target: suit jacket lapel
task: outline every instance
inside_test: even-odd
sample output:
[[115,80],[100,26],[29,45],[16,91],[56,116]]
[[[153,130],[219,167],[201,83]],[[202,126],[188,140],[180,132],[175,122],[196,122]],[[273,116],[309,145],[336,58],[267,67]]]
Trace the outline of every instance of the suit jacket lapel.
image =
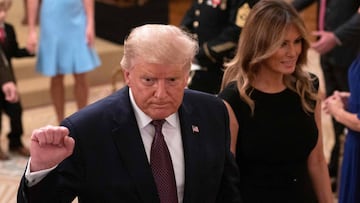
[[135,116],[131,106],[128,92],[128,88],[124,88],[124,90],[121,97],[126,97],[124,98],[119,98],[119,101],[127,101],[124,103],[119,104],[120,111],[114,111],[114,116],[115,124],[113,132],[113,137],[116,144],[121,157],[130,174],[134,180],[137,186],[139,193],[142,202],[159,202],[155,182],[154,182],[151,170],[146,154],[141,137],[140,132],[138,128]]
[[[128,88],[123,88],[119,101],[126,101],[125,103],[121,103],[114,109],[121,109],[113,111],[115,123],[113,132],[113,136],[121,157],[127,167],[130,174],[134,180],[137,186],[141,200],[144,202],[159,202],[155,182],[154,182],[151,170],[142,141],[133,110],[131,106],[128,92]],[[199,125],[199,118],[194,111],[197,111],[191,107],[191,102],[185,99],[179,110],[179,114],[183,144],[185,163],[185,185],[183,202],[197,202],[201,195],[201,171],[198,169],[201,168],[201,161],[203,158],[201,140],[201,129]]]
[[185,179],[184,198],[184,202],[193,202],[198,198],[199,192],[198,192],[201,187],[200,179],[201,175],[201,171],[197,170],[202,167],[201,166],[202,152],[201,147],[201,132],[199,128],[199,118],[193,113],[194,109],[189,105],[185,101],[179,110],[179,116],[181,125],[181,129],[183,144],[185,163]]

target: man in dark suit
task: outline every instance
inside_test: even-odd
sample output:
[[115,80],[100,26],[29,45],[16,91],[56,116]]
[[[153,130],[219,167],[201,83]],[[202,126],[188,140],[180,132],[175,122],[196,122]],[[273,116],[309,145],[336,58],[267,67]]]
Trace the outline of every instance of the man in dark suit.
[[[348,73],[348,69],[353,61],[359,53],[360,49],[360,14],[358,11],[360,4],[360,0],[326,0],[326,6],[324,15],[324,28],[319,26],[319,30],[312,33],[318,37],[318,40],[310,45],[321,55],[320,62],[324,77],[326,90],[326,97],[331,96],[335,90],[342,91],[349,91],[347,75]],[[329,172],[333,182],[333,189],[335,192],[339,165],[340,145],[340,138],[344,133],[344,126],[334,120],[333,121],[335,140],[335,144],[332,150],[329,166]],[[317,1],[319,10],[321,6],[320,0],[295,0],[292,2],[296,9],[300,11]],[[322,18],[319,11],[318,18]]]
[[217,94],[220,89],[223,74],[224,62],[228,61],[234,56],[234,52],[236,48],[240,33],[250,9],[258,0],[194,0],[191,6],[185,15],[180,25],[183,29],[192,34],[198,39],[199,47],[199,51],[195,58],[194,63],[198,65],[200,69],[192,71],[194,74],[188,88],[213,94]]
[[[134,29],[124,42],[124,54],[121,64],[127,86],[107,97],[85,108],[65,119],[59,127],[49,126],[35,130],[31,137],[31,158],[20,184],[18,195],[18,202],[70,202],[77,196],[81,202],[150,202],[172,203],[177,202],[241,202],[238,189],[239,173],[229,148],[229,121],[227,111],[221,100],[212,95],[185,89],[188,79],[191,62],[197,50],[197,42],[175,26],[167,25],[144,25]],[[158,143],[159,134],[163,134],[168,151],[171,159],[169,168],[160,167],[160,176],[155,168],[157,158],[154,150]],[[162,192],[164,184],[167,189],[173,186],[173,201],[163,200],[164,196],[171,196]],[[173,172],[171,184],[159,179]],[[161,133],[153,127],[164,121]],[[41,173],[39,178],[34,172]],[[164,152],[158,155],[169,154]]]

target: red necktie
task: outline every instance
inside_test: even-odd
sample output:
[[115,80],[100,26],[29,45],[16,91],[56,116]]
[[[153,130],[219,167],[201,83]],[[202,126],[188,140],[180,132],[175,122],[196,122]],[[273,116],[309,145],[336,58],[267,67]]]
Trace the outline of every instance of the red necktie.
[[5,38],[6,36],[5,31],[3,27],[1,27],[0,30],[0,43],[4,43],[5,42]]
[[162,126],[165,120],[154,120],[150,123],[155,127],[155,135],[152,143],[150,155],[150,163],[154,179],[156,184],[159,197],[161,203],[178,203],[177,194],[176,182],[173,168],[170,154],[163,136],[162,131]]
[[326,0],[320,0],[319,4],[320,2],[319,17],[319,24],[318,22],[319,30],[322,31],[323,31],[325,26],[325,18],[326,4]]

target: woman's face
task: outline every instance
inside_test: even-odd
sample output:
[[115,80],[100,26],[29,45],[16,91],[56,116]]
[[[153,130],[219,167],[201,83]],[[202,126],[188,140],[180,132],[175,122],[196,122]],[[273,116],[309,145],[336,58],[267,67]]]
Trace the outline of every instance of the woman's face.
[[282,44],[276,52],[269,58],[264,61],[261,68],[266,68],[268,71],[281,74],[292,74],[295,70],[296,65],[298,58],[302,51],[302,47],[303,39],[299,31],[294,25],[290,25],[285,35],[284,40]]

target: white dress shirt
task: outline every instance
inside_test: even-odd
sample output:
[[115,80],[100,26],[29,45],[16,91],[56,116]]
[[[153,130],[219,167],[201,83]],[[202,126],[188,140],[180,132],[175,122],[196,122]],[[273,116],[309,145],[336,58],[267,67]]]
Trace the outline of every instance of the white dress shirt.
[[[185,166],[183,148],[182,140],[181,135],[181,128],[179,118],[177,113],[175,113],[164,119],[167,121],[163,124],[162,131],[166,143],[169,150],[174,170],[175,177],[176,181],[177,189],[179,203],[183,202],[183,198],[185,178]],[[135,115],[140,132],[149,163],[150,163],[150,155],[151,147],[155,132],[154,126],[149,123],[153,120],[143,112],[136,104],[130,88],[129,92],[131,103],[134,109]]]

